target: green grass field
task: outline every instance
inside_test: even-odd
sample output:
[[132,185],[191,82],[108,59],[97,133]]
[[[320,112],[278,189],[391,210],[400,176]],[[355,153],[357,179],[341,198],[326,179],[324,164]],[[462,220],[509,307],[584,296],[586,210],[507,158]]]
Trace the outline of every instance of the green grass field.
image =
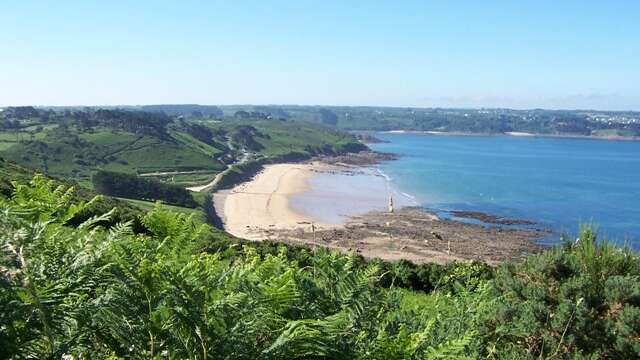
[[194,138],[194,137],[188,134],[177,131],[173,130],[175,131],[170,131],[171,136],[185,146],[206,154],[213,156],[218,155],[222,153],[222,151],[212,146]]
[[[48,175],[67,179],[91,188],[91,175],[99,169],[126,173],[151,175],[160,180],[186,186],[205,184],[227,167],[222,162],[231,163],[247,157],[254,159],[286,156],[293,153],[311,155],[320,152],[332,152],[355,141],[351,135],[308,122],[271,120],[232,120],[224,121],[182,120],[165,125],[163,132],[126,131],[121,129],[99,125],[88,126],[63,118],[54,123],[40,123],[34,119],[22,121],[22,127],[0,131],[0,155],[21,165],[36,169]],[[206,139],[189,130],[190,123],[208,128],[215,136]],[[245,144],[235,142],[231,138],[242,128],[251,130],[241,138],[254,144],[255,149],[247,149]]]
[[269,157],[272,156],[280,156],[294,152],[300,152],[304,153],[308,147],[320,148],[324,146],[329,146],[333,147],[353,143],[354,139],[351,135],[341,132],[319,125],[306,122],[292,121],[266,120],[245,120],[226,123],[219,123],[211,125],[230,131],[235,127],[241,125],[253,126],[267,137],[257,137],[254,139],[264,147],[258,151],[258,155]]
[[70,128],[67,134],[60,134],[45,128],[32,139],[23,132],[18,134],[7,132],[0,133],[0,155],[26,166],[40,170],[49,175],[71,179],[90,187],[91,174],[98,169],[130,173],[143,173],[161,171],[201,170],[214,174],[224,169],[224,165],[212,157],[220,151],[210,146],[201,143],[185,134],[174,133],[177,137],[163,138],[101,128],[96,128],[86,132],[76,128]]

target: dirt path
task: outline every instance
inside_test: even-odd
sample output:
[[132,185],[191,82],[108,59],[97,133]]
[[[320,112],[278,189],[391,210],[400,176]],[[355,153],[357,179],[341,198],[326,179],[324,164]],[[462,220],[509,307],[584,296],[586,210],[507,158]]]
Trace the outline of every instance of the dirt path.
[[244,149],[241,149],[241,158],[237,161],[232,164],[228,165],[226,169],[219,173],[208,183],[203,185],[189,187],[185,188],[190,191],[197,192],[208,190],[212,188],[219,182],[223,175],[227,173],[231,170],[234,165],[238,165],[246,163],[251,157],[252,153]]
[[228,168],[221,172],[217,174],[216,175],[210,182],[204,185],[189,187],[186,188],[187,190],[195,192],[200,192],[206,190],[204,189],[209,189],[216,185],[219,182],[223,175],[230,171],[230,167],[228,167]]
[[164,176],[171,175],[192,174],[206,173],[210,173],[213,171],[209,170],[193,170],[191,171],[176,171],[156,172],[142,173],[138,175],[142,177]]

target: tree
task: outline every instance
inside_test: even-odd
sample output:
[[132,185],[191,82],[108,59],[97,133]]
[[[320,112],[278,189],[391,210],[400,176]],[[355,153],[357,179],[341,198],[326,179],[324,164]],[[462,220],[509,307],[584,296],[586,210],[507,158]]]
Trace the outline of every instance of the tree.
[[92,180],[95,189],[101,193],[109,195],[136,199],[156,201],[162,201],[171,204],[188,207],[197,207],[198,205],[189,191],[180,186],[164,183],[154,179],[142,178],[134,175],[122,173],[100,170],[93,175]]
[[332,111],[328,109],[323,108],[319,110],[321,117],[321,119],[322,123],[333,126],[336,126],[338,121],[338,116]]

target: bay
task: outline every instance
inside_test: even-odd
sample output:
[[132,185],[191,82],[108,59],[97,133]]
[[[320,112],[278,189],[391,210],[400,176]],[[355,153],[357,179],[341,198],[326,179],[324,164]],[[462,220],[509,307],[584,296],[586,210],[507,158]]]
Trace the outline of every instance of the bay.
[[640,142],[565,138],[502,136],[466,136],[379,133],[375,136],[388,142],[369,145],[374,150],[398,154],[400,159],[382,163],[378,168],[390,177],[394,187],[413,196],[421,206],[447,214],[453,210],[472,210],[504,217],[534,220],[554,233],[540,242],[549,243],[558,242],[560,233],[576,234],[580,224],[592,223],[597,225],[600,234],[619,244],[627,243],[636,249],[640,249]]

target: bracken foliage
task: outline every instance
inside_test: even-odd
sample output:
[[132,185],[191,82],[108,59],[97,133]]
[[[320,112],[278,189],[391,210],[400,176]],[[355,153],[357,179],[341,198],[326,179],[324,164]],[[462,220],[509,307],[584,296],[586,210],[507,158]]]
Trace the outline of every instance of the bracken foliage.
[[507,264],[500,269],[494,281],[493,291],[496,301],[486,314],[482,329],[492,356],[500,358],[505,352],[516,358],[609,358],[628,359],[640,357],[640,261],[638,254],[628,249],[621,249],[605,241],[598,241],[591,227],[584,227],[575,243],[567,240],[563,246],[556,247],[536,256],[530,257],[521,265]]
[[367,359],[456,357],[473,352],[474,331],[468,326],[487,286],[479,286],[450,306],[447,295],[422,298],[406,290],[379,286],[378,282],[385,276],[377,264],[362,264],[356,255],[344,255],[321,249],[314,250],[304,266],[286,256],[286,248],[273,255],[259,255],[254,247],[247,246],[234,252],[202,252],[211,236],[211,229],[190,217],[169,212],[159,206],[144,217],[145,234],[135,234],[127,222],[104,228],[111,213],[97,215],[74,227],[66,223],[89,205],[71,202],[73,190],[59,187],[37,176],[27,185],[15,184],[15,192],[10,199],[0,200],[0,239],[3,253],[0,264],[0,357],[18,359],[102,358],[239,359],[279,358],[284,359],[309,358]]
[[519,264],[504,264],[496,272],[479,263],[458,263],[445,266],[367,261],[353,254],[341,254],[323,249],[305,249],[275,244],[239,242],[188,216],[169,212],[160,205],[140,219],[145,231],[134,231],[130,223],[113,223],[113,211],[86,216],[100,199],[79,203],[73,190],[36,176],[29,184],[14,183],[12,197],[0,199],[0,358],[19,359],[362,359],[587,358],[628,359],[640,357],[640,261],[637,254],[596,239],[596,234],[586,226],[577,240],[529,257]]

